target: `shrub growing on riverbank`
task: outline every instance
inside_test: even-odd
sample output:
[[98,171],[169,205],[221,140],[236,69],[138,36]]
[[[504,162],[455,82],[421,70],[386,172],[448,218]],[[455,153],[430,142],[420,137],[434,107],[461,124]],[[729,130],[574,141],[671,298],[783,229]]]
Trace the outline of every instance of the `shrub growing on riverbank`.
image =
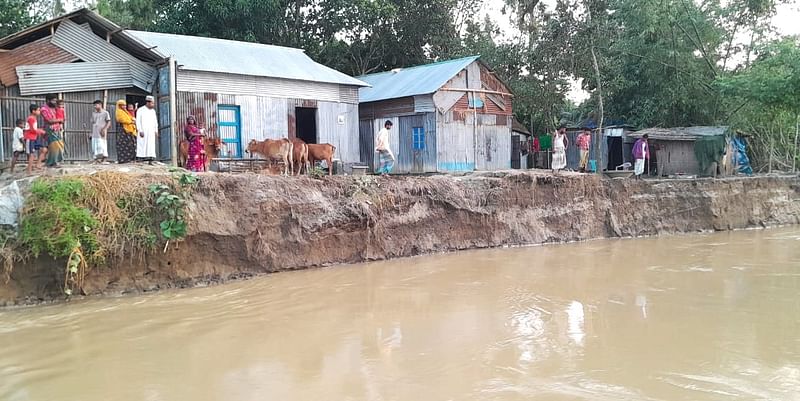
[[[80,288],[87,266],[98,266],[123,257],[143,258],[146,253],[155,250],[158,244],[181,239],[186,235],[186,204],[191,190],[197,181],[196,177],[176,170],[169,180],[157,175],[136,175],[111,172],[101,172],[93,175],[59,178],[39,178],[34,182],[21,214],[19,235],[5,242],[4,251],[13,250],[14,259],[24,259],[46,255],[58,260],[65,260],[65,292],[68,296],[74,289]],[[7,266],[4,271],[8,277],[12,268]]]

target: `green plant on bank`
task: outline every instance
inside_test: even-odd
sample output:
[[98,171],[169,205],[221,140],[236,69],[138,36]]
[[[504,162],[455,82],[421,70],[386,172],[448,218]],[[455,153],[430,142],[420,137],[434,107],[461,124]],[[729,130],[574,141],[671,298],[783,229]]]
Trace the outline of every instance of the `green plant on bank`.
[[162,219],[159,224],[160,231],[163,238],[168,241],[181,239],[186,236],[187,230],[187,223],[185,217],[185,211],[191,188],[198,182],[198,178],[194,175],[177,170],[173,170],[173,176],[178,185],[174,186],[162,184],[154,184],[149,187],[150,193],[154,195],[156,207],[160,211]]
[[323,179],[327,173],[324,169],[320,167],[315,165],[310,169],[308,173],[309,177],[316,179]]
[[34,182],[22,212],[18,234],[0,232],[0,255],[3,259],[1,282],[9,281],[13,260],[46,255],[66,262],[65,270],[64,293],[68,296],[81,287],[89,267],[103,264],[113,257],[119,258],[141,255],[153,250],[161,238],[166,243],[183,238],[187,233],[186,208],[191,189],[197,184],[199,178],[183,170],[175,170],[169,183],[152,183],[152,178],[111,172],[104,172],[89,176],[52,179],[40,178]]
[[65,295],[71,295],[74,288],[81,288],[85,274],[87,258],[94,263],[101,263],[106,259],[97,234],[98,222],[90,210],[82,205],[84,183],[77,179],[62,179],[58,180],[37,180],[33,184],[20,225],[19,245],[35,258],[45,253],[56,259],[66,259],[64,289]]
[[96,229],[99,224],[90,210],[80,204],[84,183],[77,179],[68,178],[56,180],[37,180],[33,183],[20,226],[19,243],[35,257],[46,254],[56,258],[68,258],[76,248],[80,248],[91,262],[102,262],[104,258],[100,247]]

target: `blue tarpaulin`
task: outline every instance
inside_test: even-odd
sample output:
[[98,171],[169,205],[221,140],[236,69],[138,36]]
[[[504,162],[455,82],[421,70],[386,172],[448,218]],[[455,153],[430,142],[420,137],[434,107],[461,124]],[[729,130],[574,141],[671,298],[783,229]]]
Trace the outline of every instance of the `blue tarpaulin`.
[[734,155],[734,161],[738,168],[738,172],[748,175],[752,175],[753,171],[748,157],[746,151],[746,145],[743,139],[735,136],[732,140],[733,142],[735,154]]

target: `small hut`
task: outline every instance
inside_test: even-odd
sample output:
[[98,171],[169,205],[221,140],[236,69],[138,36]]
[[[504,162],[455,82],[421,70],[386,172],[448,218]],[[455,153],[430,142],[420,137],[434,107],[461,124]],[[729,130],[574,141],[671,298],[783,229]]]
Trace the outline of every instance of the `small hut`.
[[[695,126],[693,127],[663,128],[649,128],[634,132],[627,135],[626,142],[631,144],[646,134],[649,138],[651,159],[649,165],[650,171],[656,172],[660,176],[689,175],[706,176],[715,176],[719,174],[725,174],[725,169],[722,169],[729,130],[728,126]],[[625,147],[630,149],[630,145]]]
[[511,161],[511,165],[512,169],[528,169],[533,167],[533,155],[531,151],[532,136],[530,132],[525,126],[515,119],[513,119],[512,124]]
[[374,165],[374,137],[387,120],[393,121],[395,134],[390,136],[391,146],[397,159],[393,172],[400,173],[461,172],[503,170],[511,167],[512,110],[512,95],[509,87],[498,78],[489,66],[476,56],[405,68],[357,77],[371,86],[359,89],[359,126],[362,164]]

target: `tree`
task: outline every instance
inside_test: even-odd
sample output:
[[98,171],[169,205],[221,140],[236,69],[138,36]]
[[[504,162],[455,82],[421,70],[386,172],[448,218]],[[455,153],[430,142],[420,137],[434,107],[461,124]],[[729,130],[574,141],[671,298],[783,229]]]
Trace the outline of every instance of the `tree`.
[[[796,171],[798,155],[798,140],[800,140],[800,44],[797,38],[785,38],[769,44],[760,49],[760,55],[750,67],[739,74],[718,79],[716,83],[723,93],[743,102],[732,114],[736,114],[734,122],[757,135],[756,139],[761,145],[761,149],[768,148],[769,165],[771,170],[776,141],[779,151],[790,158],[792,171]],[[786,139],[787,125],[794,129],[794,137],[790,146]],[[791,123],[787,124],[787,115]],[[757,120],[761,124],[754,124]]]
[[0,37],[4,37],[23,29],[41,20],[41,18],[33,14],[35,3],[33,0],[0,0]]

